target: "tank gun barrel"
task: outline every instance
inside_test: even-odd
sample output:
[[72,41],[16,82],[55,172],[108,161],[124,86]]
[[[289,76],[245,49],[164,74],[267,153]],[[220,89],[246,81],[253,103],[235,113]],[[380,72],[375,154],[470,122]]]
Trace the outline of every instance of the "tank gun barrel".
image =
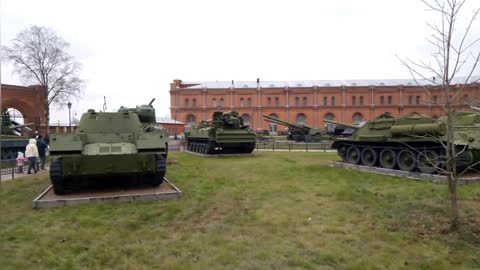
[[480,107],[475,106],[471,105],[468,105],[469,108],[475,110],[475,111],[479,111],[480,113]]
[[335,121],[334,120],[324,119],[325,124],[326,123],[342,126],[351,128],[355,129],[359,129],[361,127],[359,126],[358,126],[351,124]]
[[153,98],[148,105],[151,106],[155,100],[155,98]]

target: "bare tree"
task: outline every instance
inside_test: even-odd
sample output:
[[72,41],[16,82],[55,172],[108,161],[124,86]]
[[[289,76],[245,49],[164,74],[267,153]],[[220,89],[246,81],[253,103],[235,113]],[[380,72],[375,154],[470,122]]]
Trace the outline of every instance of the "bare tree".
[[23,82],[27,84],[35,84],[44,86],[48,90],[47,102],[47,109],[45,114],[47,129],[47,134],[49,132],[50,112],[50,106],[55,103],[61,107],[66,104],[69,99],[80,95],[85,84],[83,80],[79,78],[79,73],[81,69],[81,64],[72,56],[67,53],[70,44],[57,35],[52,29],[38,26],[31,26],[21,32],[12,41],[11,47],[3,46],[4,60],[13,63],[15,71],[20,77]]
[[460,25],[466,0],[434,0],[430,1],[420,0],[427,6],[429,11],[435,12],[440,20],[434,23],[426,23],[433,33],[427,40],[433,48],[432,54],[429,60],[416,62],[409,59],[399,59],[406,66],[417,83],[424,88],[428,96],[432,97],[432,91],[436,91],[441,94],[443,102],[437,105],[447,117],[442,124],[446,126],[446,140],[441,143],[445,151],[445,160],[441,166],[433,165],[447,175],[451,206],[451,230],[457,230],[460,224],[457,188],[459,177],[467,171],[480,163],[476,162],[458,172],[457,159],[464,154],[467,149],[454,144],[455,132],[455,124],[454,120],[460,110],[470,105],[471,100],[461,100],[463,91],[478,81],[478,76],[474,76],[480,61],[480,48],[478,48],[480,37],[473,34],[475,24],[480,11],[480,7],[473,11],[462,30]]

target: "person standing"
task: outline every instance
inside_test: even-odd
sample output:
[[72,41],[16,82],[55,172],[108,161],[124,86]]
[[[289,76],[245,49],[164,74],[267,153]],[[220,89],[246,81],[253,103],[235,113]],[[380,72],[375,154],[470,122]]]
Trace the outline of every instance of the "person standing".
[[18,154],[16,160],[18,169],[18,173],[23,173],[23,169],[25,158],[23,153],[22,152],[18,152]]
[[31,174],[31,170],[33,167],[34,173],[37,173],[36,162],[36,160],[39,156],[37,147],[36,142],[36,140],[32,138],[33,139],[29,139],[29,144],[26,146],[25,155],[28,160],[28,174]]
[[36,163],[37,169],[38,172],[41,168],[41,170],[45,170],[46,154],[47,145],[44,141],[41,135],[38,135],[36,144],[37,146],[39,157],[39,161],[38,159]]

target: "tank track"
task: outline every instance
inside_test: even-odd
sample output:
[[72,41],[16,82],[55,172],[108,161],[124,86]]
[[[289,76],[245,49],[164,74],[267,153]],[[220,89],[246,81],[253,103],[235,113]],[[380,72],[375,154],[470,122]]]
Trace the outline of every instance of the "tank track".
[[[335,147],[337,152],[344,162],[374,167],[379,167],[389,169],[397,169],[407,171],[419,171],[423,173],[436,173],[440,170],[445,167],[446,157],[444,147],[438,143],[422,144],[424,145],[414,144],[395,143],[387,144],[369,144],[347,141],[343,142],[338,142]],[[465,168],[473,163],[473,155],[471,151],[467,149],[463,154],[456,158],[457,167],[461,168]],[[460,146],[457,150],[457,154],[464,149]]]
[[163,182],[165,174],[166,174],[166,157],[165,159],[162,155],[158,155],[156,158],[156,171],[154,175],[152,177],[151,184],[154,186],[158,186]]
[[214,154],[232,154],[251,153],[255,148],[255,142],[247,143],[243,143],[239,146],[235,146],[229,147],[231,146],[225,145],[221,146],[212,141],[205,141],[197,142],[187,141],[187,150],[192,152],[211,155]]
[[56,158],[51,162],[50,169],[50,175],[51,183],[52,183],[55,194],[65,194],[66,190],[65,189],[65,185],[62,174],[62,162],[61,158]]

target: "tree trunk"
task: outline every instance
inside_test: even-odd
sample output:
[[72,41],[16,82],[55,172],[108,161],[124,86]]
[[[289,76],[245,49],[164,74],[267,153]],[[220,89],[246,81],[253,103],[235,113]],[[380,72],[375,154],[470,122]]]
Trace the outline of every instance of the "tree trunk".
[[449,174],[448,178],[448,182],[451,201],[451,219],[450,230],[453,231],[457,231],[459,228],[460,223],[459,220],[459,210],[458,206],[457,189],[457,178],[451,174]]
[[45,113],[46,129],[44,136],[49,136],[49,131],[50,115],[50,104],[48,104],[48,99],[47,102],[48,105],[47,105]]
[[447,171],[448,175],[447,177],[450,196],[451,202],[451,219],[450,230],[454,231],[458,230],[459,226],[459,217],[458,200],[457,189],[458,177],[456,167],[456,154],[454,140],[454,116],[455,114],[452,108],[451,101],[448,97],[450,88],[448,84],[445,89],[446,91],[446,95],[448,99],[446,108],[448,117],[447,122],[447,150],[446,148],[447,156]]

